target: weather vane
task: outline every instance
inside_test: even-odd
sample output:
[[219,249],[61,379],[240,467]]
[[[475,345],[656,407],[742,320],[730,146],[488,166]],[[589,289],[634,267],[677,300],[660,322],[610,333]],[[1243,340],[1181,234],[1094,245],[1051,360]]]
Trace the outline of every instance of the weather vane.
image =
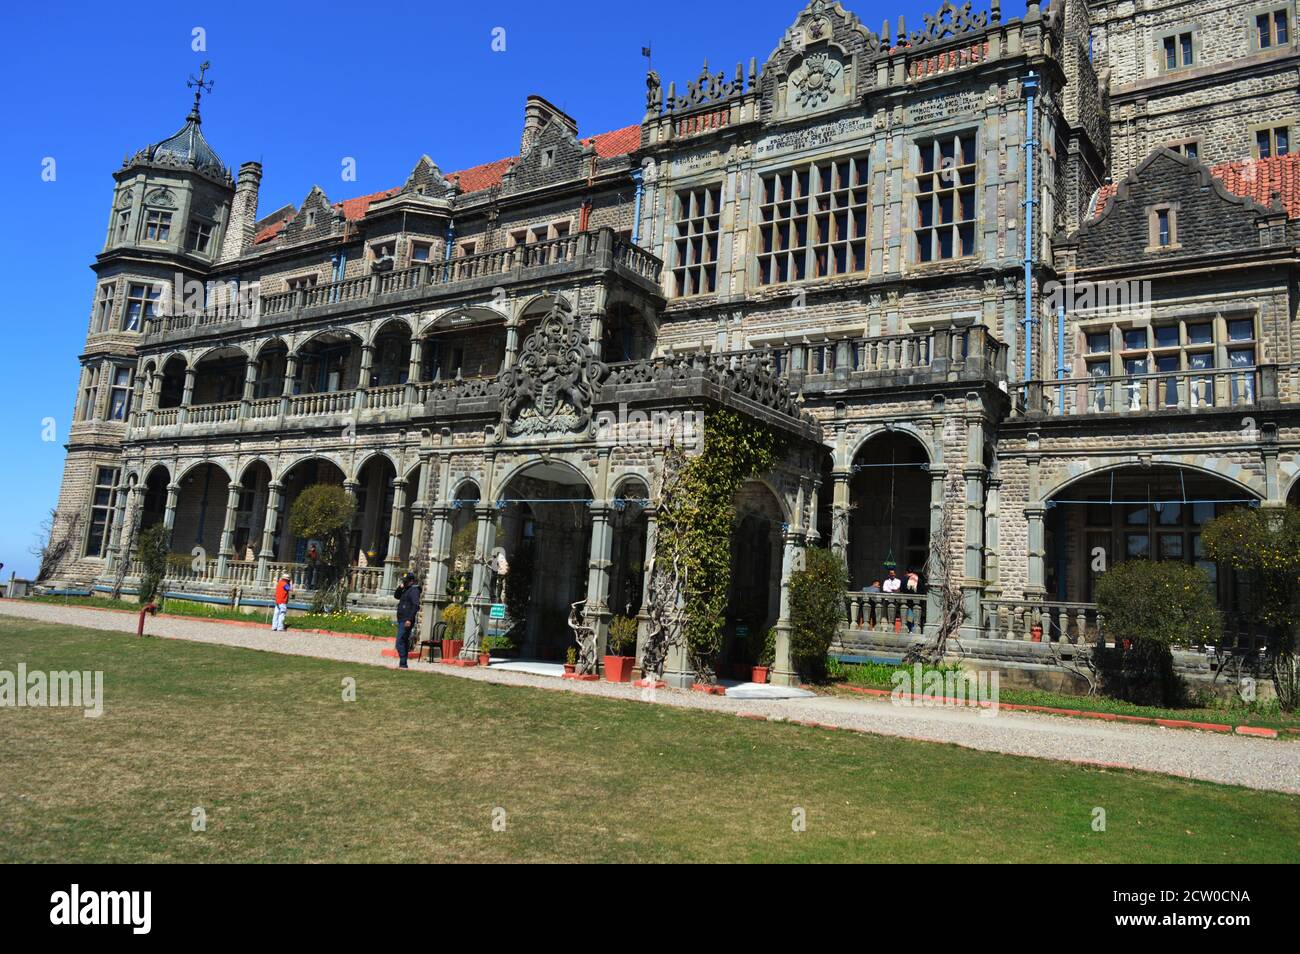
[[210,66],[210,62],[205,60],[200,66],[198,77],[191,75],[187,81],[187,88],[195,88],[194,114],[198,114],[201,95],[205,92],[210,93],[214,85],[214,81],[205,81],[204,77]]

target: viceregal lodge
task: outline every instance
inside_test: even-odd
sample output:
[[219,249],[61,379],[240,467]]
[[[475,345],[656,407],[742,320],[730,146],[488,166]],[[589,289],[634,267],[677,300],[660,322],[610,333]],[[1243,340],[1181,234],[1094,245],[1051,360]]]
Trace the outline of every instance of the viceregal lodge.
[[[626,91],[632,126],[594,133],[537,94],[523,100],[521,141],[511,156],[455,172],[419,156],[406,180],[373,195],[335,195],[313,186],[296,207],[259,208],[260,164],[224,165],[202,127],[199,98],[178,133],[131,154],[114,174],[53,535],[69,537],[49,585],[103,592],[124,572],[128,593],[141,568],[128,543],[158,522],[170,529],[169,595],[264,606],[282,572],[309,598],[308,543],[287,528],[295,497],[314,483],[340,484],[356,498],[348,601],[359,610],[392,613],[394,583],[411,566],[423,573],[426,632],[465,579],[469,637],[501,625],[490,558],[499,549],[532,590],[520,654],[554,659],[570,640],[569,606],[579,599],[602,641],[612,616],[642,617],[657,531],[655,489],[670,431],[724,408],[785,432],[783,459],[736,494],[725,661],[770,627],[788,631],[788,583],[806,545],[831,546],[847,560],[850,582],[839,652],[893,652],[930,626],[936,610],[924,584],[936,527],[949,517],[944,545],[964,593],[964,651],[1014,672],[1042,671],[1053,643],[1096,627],[1094,583],[1105,564],[1142,557],[1202,565],[1229,616],[1239,600],[1233,575],[1202,556],[1200,528],[1227,506],[1278,507],[1300,499],[1300,335],[1297,330],[1300,162],[1290,148],[1300,114],[1296,2],[1062,0],[1017,19],[948,3],[924,19],[867,24],[838,3],[811,0],[764,57]],[[782,634],[773,679],[794,679]],[[918,591],[883,584],[918,572]]]

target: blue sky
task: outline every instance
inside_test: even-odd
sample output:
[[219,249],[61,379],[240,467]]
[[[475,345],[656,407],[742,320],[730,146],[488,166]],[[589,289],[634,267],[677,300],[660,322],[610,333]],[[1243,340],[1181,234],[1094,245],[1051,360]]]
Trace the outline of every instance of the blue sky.
[[[207,58],[216,87],[203,108],[205,135],[230,167],[251,159],[263,162],[261,213],[301,200],[316,183],[335,201],[399,185],[425,152],[446,172],[517,152],[525,96],[538,92],[575,117],[584,136],[639,122],[644,108],[645,43],[664,82],[694,79],[705,56],[715,71],[756,56],[761,64],[802,7],[800,0],[762,0],[739,4],[664,1],[638,6],[588,0],[559,3],[511,2],[470,4],[284,3],[210,5],[193,11],[172,3],[10,5],[0,19],[0,106],[7,145],[0,152],[0,262],[6,331],[0,436],[0,563],[24,576],[36,568],[29,550],[44,515],[55,506],[93,286],[92,260],[103,244],[114,172],[126,154],[169,135],[182,125],[192,99],[184,81]],[[846,5],[874,30],[903,13],[914,30],[940,2],[885,4],[849,1]],[[342,158],[356,158],[357,180],[341,182]],[[56,442],[41,440],[45,418],[55,419]],[[45,157],[55,159],[55,181],[41,181]],[[493,30],[505,29],[505,52],[492,51]],[[205,30],[206,52],[192,49],[194,28]],[[1003,17],[1020,16],[1024,3],[1004,4]]]

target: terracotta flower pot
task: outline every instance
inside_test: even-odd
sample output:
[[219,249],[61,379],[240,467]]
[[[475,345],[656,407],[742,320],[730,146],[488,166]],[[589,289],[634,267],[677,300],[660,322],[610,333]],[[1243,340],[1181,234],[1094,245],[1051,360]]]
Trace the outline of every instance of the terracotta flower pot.
[[443,644],[443,652],[442,656],[443,660],[449,660],[458,658],[463,648],[464,640],[454,640],[444,639]]
[[483,667],[486,667],[490,665],[490,653],[484,652],[480,652],[478,655],[478,664]]
[[563,664],[564,666],[564,672],[567,674],[572,674],[576,672],[576,663],[567,663],[567,662]]
[[753,666],[751,673],[751,681],[760,684],[764,684],[768,681],[769,671],[769,667],[763,666]]
[[630,682],[635,658],[631,656],[604,655],[605,679],[611,682]]

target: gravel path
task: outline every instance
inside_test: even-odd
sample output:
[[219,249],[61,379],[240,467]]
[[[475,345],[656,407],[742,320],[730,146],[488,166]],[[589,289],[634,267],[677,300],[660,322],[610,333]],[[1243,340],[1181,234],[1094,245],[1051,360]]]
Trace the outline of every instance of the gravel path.
[[[1144,770],[1260,789],[1300,793],[1300,743],[1222,735],[1205,732],[1004,711],[990,718],[969,710],[894,705],[885,700],[826,697],[772,701],[731,699],[678,690],[642,690],[627,684],[567,681],[525,673],[414,663],[413,671],[477,680],[725,712],[743,716],[814,723],[849,730],[954,744],[973,749],[1057,760]],[[392,668],[395,662],[380,655],[387,642],[294,632],[272,633],[267,627],[174,618],[147,619],[145,632],[158,636]],[[104,630],[135,632],[135,614],[4,600],[0,602],[0,614]]]

